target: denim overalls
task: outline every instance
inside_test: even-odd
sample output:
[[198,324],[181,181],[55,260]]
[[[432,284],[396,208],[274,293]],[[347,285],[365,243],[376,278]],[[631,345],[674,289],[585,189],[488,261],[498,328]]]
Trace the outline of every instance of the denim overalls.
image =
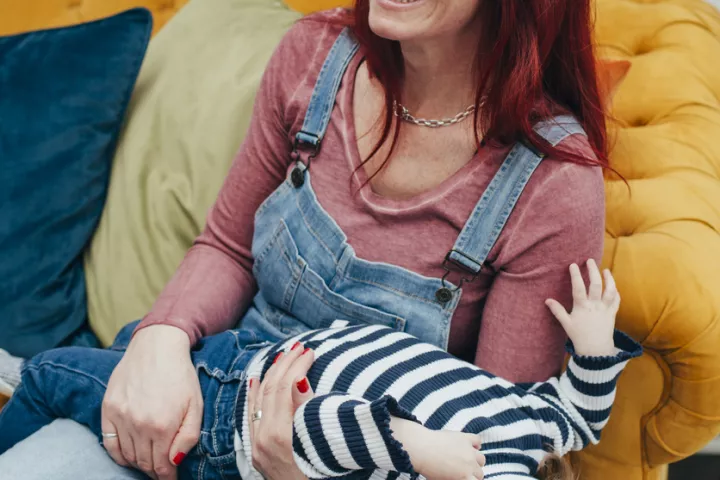
[[[336,100],[336,95],[350,61],[358,50],[358,44],[346,29],[335,42],[319,74],[301,130],[296,135],[291,160],[295,163],[286,180],[256,211],[252,251],[254,259],[253,271],[259,290],[251,307],[240,323],[240,328],[252,331],[261,338],[274,341],[309,330],[329,327],[338,320],[354,324],[382,325],[411,334],[423,341],[447,349],[452,316],[461,298],[463,284],[476,278],[508,219],[517,201],[543,157],[521,143],[515,145],[473,210],[450,252],[435,252],[443,263],[447,274],[442,278],[428,278],[398,266],[367,261],[357,257],[341,228],[319,203],[312,187],[312,158],[319,152]],[[572,134],[585,132],[572,117],[557,117],[554,121],[539,124],[535,130],[554,146]]]
[[[479,273],[491,249],[497,240],[519,197],[542,158],[523,144],[515,145],[475,207],[450,252],[435,252],[448,271],[444,278],[428,278],[394,265],[371,262],[358,258],[342,230],[318,202],[312,187],[311,159],[319,151],[335,102],[335,98],[348,65],[359,46],[346,29],[334,44],[319,74],[301,131],[297,133],[293,156],[294,166],[285,182],[260,206],[256,214],[252,251],[254,259],[253,270],[259,289],[252,306],[241,322],[241,327],[261,333],[263,337],[277,339],[308,330],[328,327],[337,319],[352,323],[379,324],[405,332],[446,350],[452,316],[460,300],[462,283],[473,280]],[[558,117],[555,122],[540,124],[536,130],[554,146],[572,133],[582,133],[581,127],[570,117]]]
[[[329,327],[338,320],[354,324],[383,325],[407,333],[446,350],[452,316],[460,300],[463,283],[471,281],[477,276],[531,176],[543,158],[520,142],[514,146],[472,212],[450,252],[434,252],[444,264],[447,274],[442,278],[429,278],[394,265],[367,261],[357,257],[345,234],[319,203],[312,187],[312,159],[319,151],[335,102],[335,98],[348,65],[359,47],[347,29],[334,44],[321,70],[310,101],[301,131],[296,134],[295,148],[289,161],[294,164],[285,182],[257,209],[252,250],[254,260],[253,273],[259,288],[252,305],[239,323],[239,329],[202,339],[193,350],[193,360],[198,370],[206,406],[200,443],[182,465],[191,470],[191,479],[238,478],[233,445],[235,403],[246,365],[259,348],[289,336],[313,329]],[[537,132],[555,146],[570,135],[584,132],[572,117],[560,117],[536,126]]]

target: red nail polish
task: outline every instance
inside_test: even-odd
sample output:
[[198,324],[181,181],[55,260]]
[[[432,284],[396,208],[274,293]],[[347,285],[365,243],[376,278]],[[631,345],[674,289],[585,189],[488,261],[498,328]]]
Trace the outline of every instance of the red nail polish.
[[252,388],[253,384],[254,378],[250,378],[249,383],[249,387]]
[[301,344],[300,342],[296,342],[292,347],[291,350],[295,350],[302,345]]
[[305,348],[302,354],[303,355],[310,351],[312,349],[308,348]]
[[182,462],[186,455],[186,454],[182,452],[178,452],[173,459],[173,463],[177,466],[178,465]]
[[281,352],[279,353],[278,353],[273,361],[273,364],[277,363],[278,359],[279,360],[283,353]]
[[301,381],[297,382],[297,387],[300,393],[304,394],[307,393],[310,387],[309,383],[307,378],[303,378]]

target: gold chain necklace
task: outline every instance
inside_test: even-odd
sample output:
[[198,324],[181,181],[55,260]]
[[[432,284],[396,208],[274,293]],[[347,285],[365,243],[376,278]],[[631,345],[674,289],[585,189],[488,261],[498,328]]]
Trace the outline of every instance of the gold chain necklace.
[[417,118],[411,114],[407,108],[401,104],[393,101],[393,111],[394,115],[403,121],[419,126],[435,128],[451,126],[461,122],[470,116],[475,110],[475,105],[470,105],[463,111],[455,115],[454,117],[437,120],[431,119]]

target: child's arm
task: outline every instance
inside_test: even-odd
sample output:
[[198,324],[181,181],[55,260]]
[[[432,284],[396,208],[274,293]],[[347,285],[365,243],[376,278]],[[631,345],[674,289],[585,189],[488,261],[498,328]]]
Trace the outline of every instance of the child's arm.
[[640,346],[633,340],[621,332],[615,332],[614,338],[617,351],[614,355],[594,356],[580,356],[571,343],[568,348],[572,355],[567,368],[560,378],[552,378],[545,382],[535,384],[526,389],[529,394],[523,397],[523,402],[534,410],[536,424],[540,424],[540,431],[551,440],[553,451],[562,456],[572,450],[581,450],[589,444],[599,443],[601,431],[607,423],[615,397],[617,379],[629,360],[640,355],[642,351]]
[[[313,398],[298,409],[294,417],[293,446],[295,462],[309,479],[336,477],[345,478],[370,478],[350,476],[352,471],[375,472],[371,478],[391,478],[406,479],[415,478],[418,474],[430,480],[478,480],[484,477],[483,468],[485,457],[480,451],[481,444],[479,435],[452,431],[431,430],[423,426],[391,397],[387,396],[371,402],[364,399],[341,393],[333,393]],[[398,474],[387,476],[391,472]]]
[[393,437],[390,422],[392,417],[406,419],[414,421],[414,417],[399,406],[395,400],[387,396],[371,402],[362,398],[342,393],[332,393],[315,397],[300,407],[294,414],[293,443],[294,457],[302,472],[311,479],[342,477],[355,470],[380,470],[411,473],[413,469],[409,456],[400,443]]
[[615,320],[620,300],[614,280],[609,271],[605,271],[605,292],[602,286],[602,277],[594,261],[590,260],[587,264],[591,283],[587,290],[578,266],[573,264],[570,268],[574,302],[572,313],[568,313],[559,303],[549,299],[547,305],[563,326],[571,340],[568,344],[568,351],[572,355],[565,373],[559,378],[553,378],[545,382],[530,385],[525,388],[530,395],[523,397],[524,402],[534,410],[542,431],[552,439],[555,453],[562,456],[571,450],[579,450],[590,444],[599,442],[601,431],[607,423],[615,397],[617,379],[629,360],[641,355],[642,350],[639,344],[625,334],[614,330]]

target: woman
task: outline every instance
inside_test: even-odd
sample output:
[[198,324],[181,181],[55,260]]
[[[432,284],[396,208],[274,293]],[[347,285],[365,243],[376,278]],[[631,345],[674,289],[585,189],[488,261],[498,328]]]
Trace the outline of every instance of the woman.
[[[110,380],[103,410],[106,449],[118,464],[135,465],[155,478],[174,478],[174,467],[201,437],[202,446],[217,440],[203,418],[199,386],[190,359],[190,349],[201,337],[233,327],[240,317],[249,355],[259,345],[337,318],[390,325],[447,349],[455,355],[513,381],[543,380],[560,370],[564,334],[544,305],[546,298],[559,298],[567,308],[571,301],[565,266],[601,255],[604,223],[603,181],[600,166],[607,166],[604,124],[591,45],[589,0],[554,0],[358,0],[354,20],[337,11],[303,19],[287,34],[270,63],[260,89],[247,139],[208,218],[207,227],[152,310],[140,326]],[[290,392],[295,378],[287,378],[265,393],[253,462],[268,480],[303,478],[293,463],[290,439],[293,408]],[[361,51],[346,58],[340,85],[329,83],[315,92],[334,95],[312,95],[324,63],[348,22]],[[503,183],[502,163],[518,157],[535,168],[516,190]],[[551,138],[534,132],[535,122],[571,113],[587,134],[570,122]],[[287,175],[303,199],[283,203],[276,194]],[[223,385],[234,380],[221,369],[207,368],[207,375]],[[496,212],[492,223],[482,221],[485,211]],[[343,269],[356,263],[364,267],[355,273]],[[507,193],[500,202],[492,197],[495,191]]]

